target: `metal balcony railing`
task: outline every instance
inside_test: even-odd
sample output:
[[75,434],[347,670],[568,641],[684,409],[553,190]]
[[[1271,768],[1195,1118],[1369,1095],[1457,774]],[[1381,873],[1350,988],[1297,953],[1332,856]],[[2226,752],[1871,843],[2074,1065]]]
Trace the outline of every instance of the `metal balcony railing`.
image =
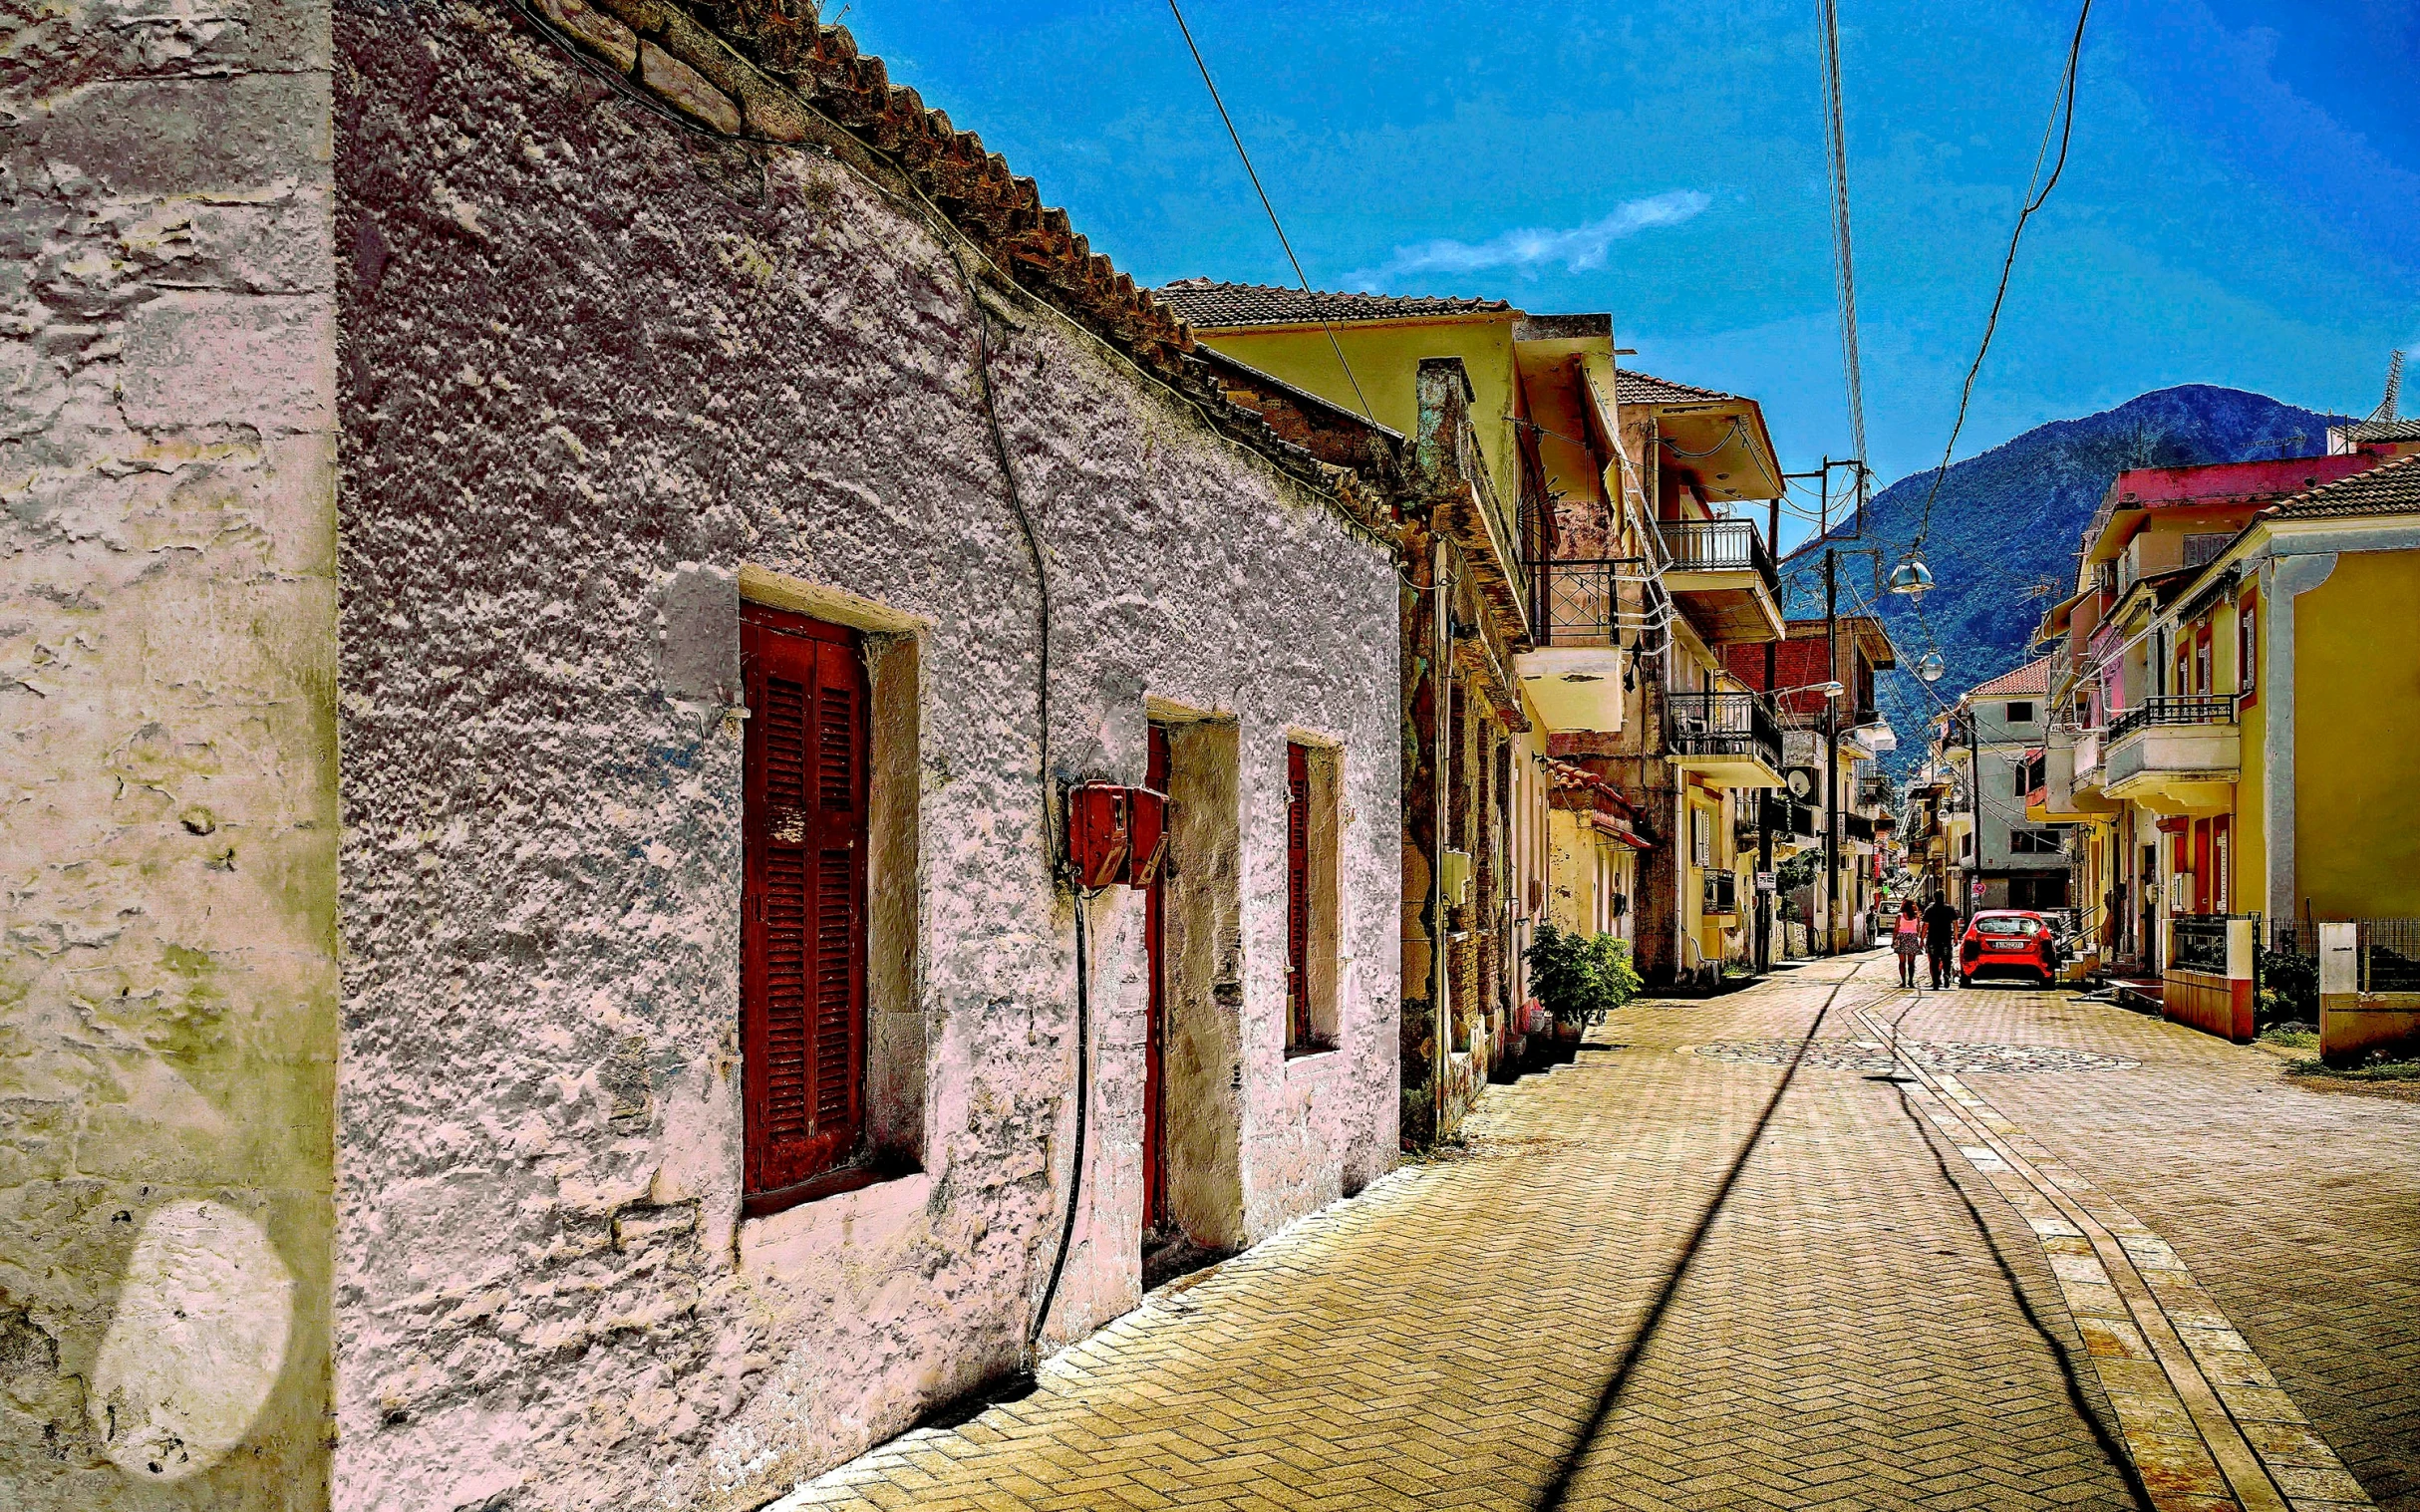
[[1626,581],[1635,584],[1644,578],[1647,564],[1639,558],[1534,560],[1523,564],[1532,595],[1532,620],[1535,643],[1544,646],[1606,647],[1619,644]]
[[1752,520],[1711,520],[1707,521],[1661,521],[1657,525],[1672,570],[1686,572],[1755,570],[1771,591],[1778,591],[1777,570],[1770,550]]
[[1844,813],[1842,817],[1845,838],[1872,843],[1875,837],[1874,820],[1869,816],[1853,813]]
[[1708,914],[1731,914],[1737,912],[1737,896],[1736,875],[1729,871],[1709,871],[1703,874],[1702,912]]
[[1863,807],[1888,807],[1896,800],[1896,787],[1888,776],[1875,774],[1860,779],[1857,790],[1857,800]]
[[2231,695],[2203,696],[2159,696],[2147,700],[2141,706],[2121,714],[2109,725],[2106,738],[2110,745],[2137,731],[2155,726],[2168,727],[2221,724],[2232,725],[2237,721],[2236,698]]
[[1771,706],[1760,695],[1746,692],[1676,692],[1666,695],[1664,716],[1668,749],[1675,755],[1686,756],[1732,756],[1759,758],[1769,767],[1781,766],[1781,730]]

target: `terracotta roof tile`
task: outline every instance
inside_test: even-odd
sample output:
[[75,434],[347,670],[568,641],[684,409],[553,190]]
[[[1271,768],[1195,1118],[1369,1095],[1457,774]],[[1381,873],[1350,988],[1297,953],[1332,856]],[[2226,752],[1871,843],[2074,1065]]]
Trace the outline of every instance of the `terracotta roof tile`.
[[2420,512],[2420,454],[2400,458],[2307,491],[2277,506],[2270,517],[2289,519],[2339,517]]
[[1967,697],[1999,697],[2028,694],[2047,695],[2051,657],[2044,657],[1971,689]]
[[1701,404],[1736,400],[1737,396],[1684,384],[1626,369],[1617,374],[1617,399],[1619,403],[1643,405]]
[[1484,313],[1509,313],[1513,308],[1507,301],[1478,298],[1393,296],[1355,292],[1307,292],[1298,288],[1222,282],[1204,278],[1174,280],[1152,292],[1193,326],[1205,328],[1382,320]]

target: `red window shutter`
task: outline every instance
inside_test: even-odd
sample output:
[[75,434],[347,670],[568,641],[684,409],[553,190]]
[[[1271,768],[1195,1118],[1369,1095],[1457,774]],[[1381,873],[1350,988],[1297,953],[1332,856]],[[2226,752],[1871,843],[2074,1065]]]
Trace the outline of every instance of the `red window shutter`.
[[751,710],[744,764],[743,1052],[747,1193],[779,1192],[848,1160],[861,1142],[863,1099],[867,687],[855,633],[790,614],[750,605],[743,621],[743,675]]
[[1309,967],[1310,951],[1310,789],[1307,749],[1300,744],[1288,743],[1288,850],[1287,895],[1288,1044],[1294,1048],[1312,1043]]

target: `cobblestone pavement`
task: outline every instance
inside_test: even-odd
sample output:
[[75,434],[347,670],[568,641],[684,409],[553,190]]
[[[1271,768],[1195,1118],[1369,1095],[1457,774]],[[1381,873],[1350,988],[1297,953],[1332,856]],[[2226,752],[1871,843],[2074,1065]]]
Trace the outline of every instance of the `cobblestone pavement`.
[[2367,1494],[2396,1512],[2420,1512],[2420,1106],[2291,1086],[2274,1058],[2064,995],[2009,991],[1902,994],[1886,957],[1810,964],[1722,1000],[1638,1003],[1597,1032],[1575,1062],[1491,1092],[1460,1151],[1403,1170],[1221,1267],[1155,1293],[1142,1309],[1046,1364],[1040,1390],[956,1428],[911,1433],[799,1489],[781,1508],[1126,1508],[2232,1507],[2228,1488],[2147,1459],[2147,1487],[2123,1444],[2195,1432],[2190,1410],[2159,1405],[2135,1339],[2059,1277],[2092,1262],[2016,1168],[2060,1174],[2133,1228],[2104,1279],[2139,1289],[2160,1265],[2187,1267],[2206,1308],[2170,1339],[2239,1336],[2251,1370],[2265,1364],[2307,1430],[2274,1409],[2247,1435],[2329,1446],[2360,1483],[2262,1481],[2240,1504],[2311,1508]]

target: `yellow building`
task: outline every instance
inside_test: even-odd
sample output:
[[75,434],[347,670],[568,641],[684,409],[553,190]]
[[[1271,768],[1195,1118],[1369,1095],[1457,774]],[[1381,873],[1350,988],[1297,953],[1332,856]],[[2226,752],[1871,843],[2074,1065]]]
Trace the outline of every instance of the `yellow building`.
[[2170,1014],[2240,1037],[2252,1031],[2246,1007],[2202,1002],[2221,916],[2258,916],[2270,944],[2304,949],[2314,921],[2420,916],[2420,455],[2390,460],[2361,452],[2325,457],[2120,474],[2085,544],[2077,594],[2054,608],[2044,630],[2059,636],[2052,695],[2061,723],[2048,744],[2037,816],[2079,824],[2089,929],[2112,955],[2167,983]]
[[[1782,494],[1781,468],[1754,401],[1619,370],[1610,315],[1531,315],[1502,301],[1334,294],[1187,279],[1157,291],[1184,317],[1229,396],[1262,409],[1282,435],[1316,445],[1288,430],[1303,395],[1402,439],[1420,436],[1424,376],[1448,365],[1465,379],[1472,457],[1468,538],[1455,544],[1489,596],[1490,622],[1504,626],[1501,661],[1519,690],[1503,729],[1534,795],[1549,756],[1572,761],[1618,786],[1653,848],[1640,858],[1623,925],[1650,980],[1714,976],[1752,949],[1753,849],[1737,843],[1743,817],[1753,826],[1753,789],[1779,785],[1780,729],[1769,704],[1724,671],[1723,646],[1778,638],[1783,631],[1768,520],[1732,515],[1733,506]],[[1508,942],[1525,939],[1543,913],[1543,899],[1515,895]],[[1405,981],[1422,953],[1406,935]]]

